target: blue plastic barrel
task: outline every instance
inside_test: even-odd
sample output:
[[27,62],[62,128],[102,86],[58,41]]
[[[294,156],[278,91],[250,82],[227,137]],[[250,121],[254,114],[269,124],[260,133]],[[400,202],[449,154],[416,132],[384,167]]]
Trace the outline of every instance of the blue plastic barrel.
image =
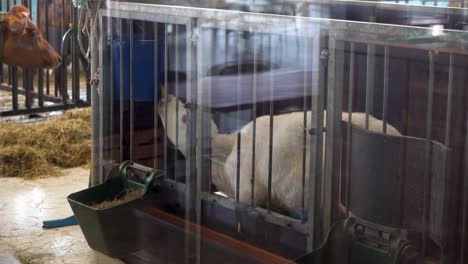
[[[139,36],[135,36],[133,44],[134,59],[133,70],[134,92],[134,101],[139,102],[150,102],[154,101],[155,80],[154,71],[154,40],[146,40]],[[112,61],[113,59],[113,74],[114,92],[116,100],[120,100],[120,73],[123,77],[123,84],[124,96],[123,100],[130,100],[130,47],[129,38],[127,37],[122,41],[123,49],[123,72],[120,72],[120,46],[121,44],[119,38],[113,40]],[[159,37],[158,44],[158,77],[159,83],[157,86],[159,96],[161,92],[161,86],[164,69],[164,39]]]

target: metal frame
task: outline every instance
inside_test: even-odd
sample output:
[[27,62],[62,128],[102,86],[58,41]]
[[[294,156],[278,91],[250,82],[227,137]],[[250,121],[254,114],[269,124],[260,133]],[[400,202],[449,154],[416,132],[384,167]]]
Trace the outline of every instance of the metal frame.
[[[106,10],[100,11],[100,18],[107,17],[130,20],[137,19],[159,23],[184,25],[187,29],[187,65],[188,69],[187,100],[190,106],[191,120],[187,134],[188,150],[186,163],[187,181],[185,186],[170,179],[165,180],[177,189],[185,190],[186,218],[201,224],[201,204],[215,202],[220,206],[234,210],[243,208],[239,203],[239,172],[237,176],[237,181],[235,201],[210,194],[205,178],[208,166],[203,161],[205,153],[209,155],[210,148],[200,140],[196,140],[196,134],[205,141],[211,131],[207,120],[211,119],[209,98],[200,89],[207,66],[200,57],[211,63],[211,54],[203,56],[207,51],[203,49],[204,38],[201,32],[206,29],[217,29],[271,34],[278,34],[278,28],[285,29],[284,35],[293,35],[298,34],[302,37],[313,39],[318,37],[318,51],[312,67],[321,69],[314,76],[311,104],[313,127],[317,131],[326,131],[324,139],[322,133],[315,133],[311,136],[310,173],[309,190],[314,190],[314,195],[309,195],[308,221],[302,216],[300,220],[278,215],[270,210],[269,206],[264,209],[255,207],[254,193],[252,191],[252,207],[265,221],[309,235],[307,249],[311,250],[322,243],[325,233],[340,216],[340,173],[338,169],[342,161],[340,156],[342,143],[341,118],[345,72],[345,43],[351,43],[351,65],[349,73],[349,84],[348,112],[352,111],[353,107],[355,44],[367,44],[366,105],[366,129],[369,129],[369,116],[373,110],[373,91],[375,84],[375,47],[384,46],[384,87],[383,110],[384,132],[386,132],[388,107],[389,59],[391,48],[401,48],[426,51],[433,56],[435,52],[450,53],[449,85],[449,94],[453,92],[453,62],[457,55],[468,55],[468,39],[459,36],[466,36],[465,32],[453,30],[445,30],[443,36],[432,36],[432,29],[415,27],[393,26],[375,23],[350,22],[335,20],[248,13],[233,11],[183,7],[110,2]],[[426,161],[430,160],[432,100],[430,95],[428,114]],[[450,135],[452,100],[449,95],[447,119],[447,134]],[[429,95],[433,93],[434,78],[432,58],[429,82]],[[326,108],[327,112],[326,126],[324,129],[321,115],[313,116]],[[271,197],[271,158],[270,156],[269,183],[269,197]],[[422,35],[428,37],[422,42],[414,41],[414,37]],[[424,219],[428,218],[428,205],[424,205]],[[425,189],[426,201],[430,201],[428,185]],[[272,120],[273,104],[270,100],[270,120]],[[321,160],[323,144],[325,144],[325,159]],[[450,140],[447,136],[445,144],[450,148]],[[166,88],[168,79],[166,71],[164,81]],[[288,29],[301,28],[300,33]],[[110,76],[105,75],[102,80],[110,80]],[[304,97],[304,109],[309,108]],[[346,166],[349,171],[350,161],[346,160]],[[167,168],[167,151],[165,157],[165,168]],[[167,67],[167,49],[164,61]],[[348,155],[352,147],[350,143],[347,150]],[[348,188],[346,202],[350,201]],[[102,121],[104,109],[100,109]],[[347,133],[349,139],[351,131],[349,127]],[[427,163],[426,172],[432,166]],[[256,73],[256,67],[254,67],[254,84]],[[237,139],[240,143],[241,137],[239,132]],[[100,65],[105,65],[103,56]],[[164,145],[167,150],[167,136]],[[270,154],[273,146],[270,140]],[[240,161],[240,150],[238,150],[238,160]],[[102,167],[103,160],[101,155],[100,162]],[[158,100],[155,96],[155,108]],[[424,182],[429,184],[429,177]],[[200,247],[199,240],[195,247]],[[242,70],[239,63],[238,72]],[[270,128],[270,139],[273,131]],[[352,121],[351,114],[348,121]],[[123,121],[121,118],[121,132]]]

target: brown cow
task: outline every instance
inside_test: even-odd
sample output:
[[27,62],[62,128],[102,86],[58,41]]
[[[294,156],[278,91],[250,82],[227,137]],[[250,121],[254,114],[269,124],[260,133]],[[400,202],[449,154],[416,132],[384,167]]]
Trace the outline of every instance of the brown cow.
[[60,56],[44,38],[42,34],[31,20],[29,17],[30,12],[28,8],[20,5],[17,5],[12,7],[4,17],[4,41],[2,51],[2,62],[14,66],[19,66],[24,68],[33,70],[41,67],[53,69],[59,67],[61,60]]

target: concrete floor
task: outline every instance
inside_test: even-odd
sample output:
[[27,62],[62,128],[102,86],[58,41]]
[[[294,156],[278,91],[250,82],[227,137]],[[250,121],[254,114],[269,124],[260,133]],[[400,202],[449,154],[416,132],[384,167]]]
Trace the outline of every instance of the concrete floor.
[[56,229],[42,229],[42,221],[61,218],[73,215],[66,198],[70,193],[87,188],[89,170],[81,167],[62,171],[64,176],[26,181],[20,178],[0,178],[0,264],[57,264],[118,264],[123,262],[105,256],[90,249],[78,225]]

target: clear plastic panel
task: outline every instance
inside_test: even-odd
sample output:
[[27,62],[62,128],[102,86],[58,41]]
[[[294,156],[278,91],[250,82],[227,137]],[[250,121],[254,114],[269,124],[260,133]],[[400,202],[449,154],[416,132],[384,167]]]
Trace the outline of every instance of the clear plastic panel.
[[[465,18],[459,8],[425,7],[419,11],[414,1],[398,3],[353,1],[303,1],[302,16],[297,15],[299,2],[283,2],[296,6],[294,15],[284,13],[280,15],[221,9],[217,6],[182,7],[175,5],[142,4],[111,2],[100,12],[100,63],[101,67],[100,104],[100,139],[97,144],[101,180],[112,177],[112,168],[127,159],[164,172],[164,179],[157,181],[152,194],[144,198],[144,207],[135,208],[133,225],[138,226],[139,249],[120,257],[129,263],[301,263],[441,263],[465,264],[468,216],[466,160],[468,148],[465,81],[467,68],[468,39],[461,23]],[[250,11],[263,6],[255,1],[249,5]],[[376,11],[364,17],[359,8]]]

